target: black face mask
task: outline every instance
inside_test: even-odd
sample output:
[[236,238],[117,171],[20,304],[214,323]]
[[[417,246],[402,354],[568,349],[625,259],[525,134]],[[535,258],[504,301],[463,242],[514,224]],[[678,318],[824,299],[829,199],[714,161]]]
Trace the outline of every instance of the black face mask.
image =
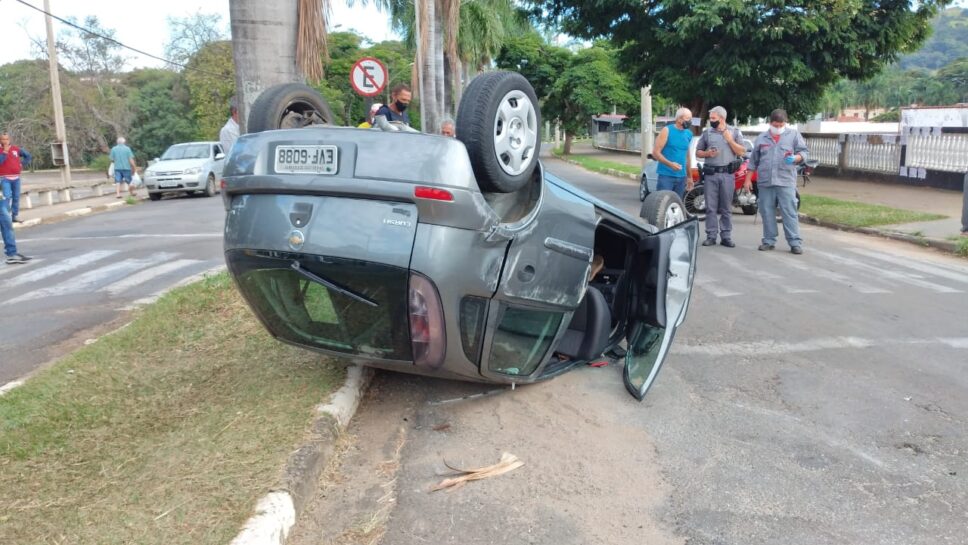
[[711,120],[710,125],[713,129],[717,129],[719,127],[720,123],[720,121],[712,121]]
[[397,100],[394,104],[396,108],[400,113],[404,112],[407,108],[409,104],[402,103],[401,101]]
[[691,124],[691,119],[690,121],[686,121],[684,120],[679,123],[679,127],[682,129],[684,129],[688,128]]

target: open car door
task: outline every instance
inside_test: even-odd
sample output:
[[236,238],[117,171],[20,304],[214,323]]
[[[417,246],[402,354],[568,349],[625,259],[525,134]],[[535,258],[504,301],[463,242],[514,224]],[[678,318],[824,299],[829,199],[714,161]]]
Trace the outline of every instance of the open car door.
[[694,279],[699,236],[699,223],[695,217],[687,221],[641,239],[638,252],[631,267],[631,292],[628,323],[626,332],[627,348],[624,382],[629,392],[639,400],[643,399],[655,379],[668,352],[677,328],[685,319]]

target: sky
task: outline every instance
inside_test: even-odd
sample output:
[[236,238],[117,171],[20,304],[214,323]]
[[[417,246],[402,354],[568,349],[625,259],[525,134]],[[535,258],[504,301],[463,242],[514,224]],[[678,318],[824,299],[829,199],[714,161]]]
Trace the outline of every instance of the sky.
[[[50,0],[50,12],[61,17],[75,16],[80,20],[89,15],[97,15],[102,26],[116,31],[115,38],[122,43],[163,58],[164,45],[168,38],[167,17],[185,17],[198,11],[201,5],[203,12],[220,14],[227,33],[229,17],[229,0],[207,0],[203,3],[199,0],[126,1],[118,0]],[[44,15],[15,0],[0,0],[0,65],[23,59],[33,58],[30,36],[42,40],[46,40]],[[329,30],[354,30],[375,42],[398,38],[389,28],[388,18],[371,5],[363,8],[357,0],[355,7],[349,8],[344,0],[333,0]],[[165,63],[125,50],[128,61],[126,68],[160,67]],[[24,0],[30,4],[43,9],[43,0]],[[54,19],[55,35],[64,26]]]

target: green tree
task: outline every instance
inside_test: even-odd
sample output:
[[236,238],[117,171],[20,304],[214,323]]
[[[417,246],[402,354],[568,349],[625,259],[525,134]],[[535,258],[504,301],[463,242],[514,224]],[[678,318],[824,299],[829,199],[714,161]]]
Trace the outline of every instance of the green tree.
[[236,91],[235,70],[233,60],[232,41],[217,41],[203,46],[189,61],[185,76],[190,96],[191,109],[194,115],[197,128],[195,138],[202,140],[217,140],[219,132],[229,116],[229,101]]
[[968,56],[950,62],[937,72],[937,79],[946,85],[950,92],[948,103],[968,102]]
[[543,101],[550,95],[557,81],[571,60],[572,54],[569,50],[548,44],[538,32],[534,31],[512,37],[506,40],[495,60],[499,68],[518,72],[525,76],[532,85],[539,100]]
[[184,17],[168,17],[167,22],[169,29],[169,39],[165,45],[165,57],[180,64],[186,64],[203,47],[214,42],[226,39],[226,33],[221,22],[222,18],[220,14],[214,13],[204,13],[199,10],[195,14]]
[[919,50],[913,53],[903,56],[899,63],[902,69],[918,69],[933,70],[938,69],[959,58],[968,57],[968,8],[951,7],[937,15],[931,22],[932,33],[930,37]]
[[140,162],[144,162],[152,158],[160,156],[171,144],[193,140],[197,132],[194,116],[191,114],[189,93],[183,75],[172,71],[157,69],[145,69],[132,72],[126,76],[125,83],[135,91],[129,96],[129,106],[133,114],[129,140]]
[[570,58],[568,65],[554,84],[545,104],[545,111],[555,111],[566,134],[563,153],[570,154],[573,137],[589,124],[591,115],[609,112],[614,108],[623,111],[633,108],[638,103],[637,96],[632,92],[629,80],[618,68],[614,52],[599,45],[579,51]]
[[855,0],[665,0],[616,0],[591,2],[583,0],[532,0],[538,16],[580,38],[608,37],[620,49],[620,59],[637,85],[652,84],[654,91],[686,105],[703,117],[711,105],[721,104],[736,116],[763,116],[776,107],[785,107],[793,118],[806,118],[818,109],[825,89],[840,77],[862,79],[897,60],[899,54],[917,49],[929,33],[927,22],[950,0],[923,0],[913,8],[909,1]]

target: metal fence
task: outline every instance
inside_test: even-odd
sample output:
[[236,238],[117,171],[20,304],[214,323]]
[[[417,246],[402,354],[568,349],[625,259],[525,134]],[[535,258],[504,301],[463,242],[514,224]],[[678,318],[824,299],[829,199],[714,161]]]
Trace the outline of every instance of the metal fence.
[[635,131],[622,130],[620,131],[598,132],[593,135],[593,142],[595,147],[605,149],[641,153],[641,132]]

